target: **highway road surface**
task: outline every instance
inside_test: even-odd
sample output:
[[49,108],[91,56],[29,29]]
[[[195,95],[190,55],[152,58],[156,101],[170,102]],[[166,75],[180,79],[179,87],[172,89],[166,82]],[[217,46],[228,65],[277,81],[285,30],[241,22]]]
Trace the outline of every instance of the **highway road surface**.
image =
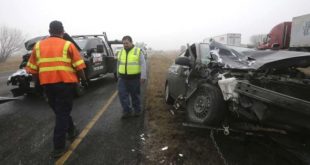
[[[36,96],[23,96],[18,100],[5,103],[0,105],[0,164],[3,165],[21,164],[19,165],[50,164],[67,164],[71,165],[98,164],[139,164],[141,160],[141,148],[143,132],[143,116],[136,118],[121,120],[121,107],[118,99],[116,83],[112,75],[103,79],[90,83],[90,87],[84,95],[74,100],[74,107],[72,113],[74,121],[81,133],[77,140],[71,144],[68,140],[67,143],[69,150],[64,156],[56,160],[50,157],[50,153],[53,149],[52,140],[54,121],[54,115],[52,111],[48,106],[44,98]],[[12,87],[6,85],[7,76],[12,74],[8,72],[0,74],[1,87],[0,96],[11,96],[9,91]]]

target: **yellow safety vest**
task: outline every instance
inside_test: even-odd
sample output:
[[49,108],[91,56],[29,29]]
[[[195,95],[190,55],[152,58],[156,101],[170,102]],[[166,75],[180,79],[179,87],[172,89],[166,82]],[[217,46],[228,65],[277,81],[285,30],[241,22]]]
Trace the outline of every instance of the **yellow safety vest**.
[[141,73],[140,64],[140,55],[141,49],[139,48],[133,47],[128,53],[128,55],[126,55],[126,50],[123,48],[118,54],[118,60],[119,64],[118,67],[118,71],[120,74],[124,74],[131,75],[139,74]]

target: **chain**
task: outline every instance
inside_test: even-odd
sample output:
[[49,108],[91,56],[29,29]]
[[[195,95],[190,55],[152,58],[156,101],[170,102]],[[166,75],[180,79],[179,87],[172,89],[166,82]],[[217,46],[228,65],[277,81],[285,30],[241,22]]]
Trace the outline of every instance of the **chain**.
[[224,163],[224,165],[228,165],[228,164],[225,158],[224,157],[224,156],[220,150],[220,149],[214,137],[214,129],[212,129],[210,133],[210,137],[217,151]]

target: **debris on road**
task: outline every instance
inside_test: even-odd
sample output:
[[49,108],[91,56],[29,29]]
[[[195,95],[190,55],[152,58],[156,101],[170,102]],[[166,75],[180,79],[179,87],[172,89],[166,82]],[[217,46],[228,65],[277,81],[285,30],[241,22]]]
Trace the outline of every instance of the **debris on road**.
[[168,149],[168,146],[166,146],[161,149],[163,151],[164,151]]

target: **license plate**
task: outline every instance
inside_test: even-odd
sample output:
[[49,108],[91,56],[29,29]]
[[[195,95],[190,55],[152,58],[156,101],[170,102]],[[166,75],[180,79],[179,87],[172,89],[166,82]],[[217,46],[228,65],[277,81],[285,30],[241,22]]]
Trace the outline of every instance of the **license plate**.
[[30,87],[33,88],[35,87],[35,82],[31,81],[30,83]]

